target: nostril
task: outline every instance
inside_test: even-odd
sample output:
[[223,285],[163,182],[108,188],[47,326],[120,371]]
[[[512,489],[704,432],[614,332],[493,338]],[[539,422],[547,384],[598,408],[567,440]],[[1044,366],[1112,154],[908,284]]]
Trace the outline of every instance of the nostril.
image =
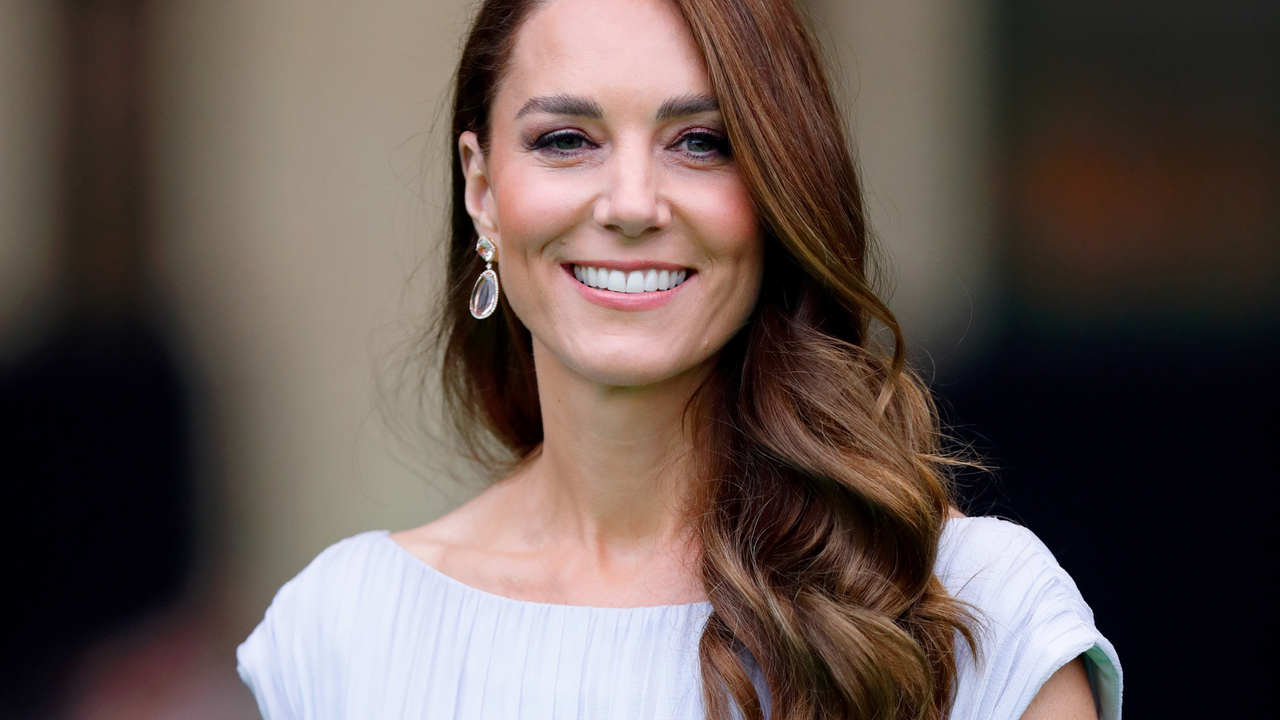
[[594,220],[602,227],[630,238],[640,238],[661,230],[669,224],[671,215],[669,208],[654,195],[647,193],[615,194],[610,197],[602,197],[594,209]]

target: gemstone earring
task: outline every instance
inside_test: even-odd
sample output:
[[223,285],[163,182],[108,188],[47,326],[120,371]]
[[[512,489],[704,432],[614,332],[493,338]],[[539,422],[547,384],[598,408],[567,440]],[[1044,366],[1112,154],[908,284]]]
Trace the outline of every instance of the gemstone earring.
[[486,268],[478,278],[473,288],[470,298],[470,313],[477,319],[483,319],[492,315],[498,305],[499,291],[499,284],[497,274],[492,268],[492,262],[496,255],[496,247],[492,240],[484,236],[480,236],[476,245],[476,250],[486,262]]

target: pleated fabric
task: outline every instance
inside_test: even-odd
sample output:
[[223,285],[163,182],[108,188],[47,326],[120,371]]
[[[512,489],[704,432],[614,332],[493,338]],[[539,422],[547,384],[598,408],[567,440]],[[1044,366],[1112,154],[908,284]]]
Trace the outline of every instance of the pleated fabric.
[[[265,720],[482,719],[526,720],[645,719],[684,720],[704,717],[697,644],[712,607],[707,603],[635,608],[596,608],[517,601],[475,589],[438,572],[398,545],[385,530],[356,535],[331,546],[279,591],[263,620],[237,651],[240,675],[253,692]],[[960,676],[952,719],[1018,718],[1052,671],[1084,652],[1102,719],[1119,719],[1120,669],[1112,647],[1093,627],[1092,615],[1070,579],[1031,533],[1010,523],[989,519],[964,519],[947,523],[936,572],[951,591],[977,608],[983,621],[982,651],[978,662],[964,650],[958,657]]]
[[1059,668],[1082,654],[1100,720],[1119,720],[1121,715],[1122,671],[1115,649],[1095,627],[1093,614],[1073,581],[1039,539],[1026,528],[996,518],[962,518],[947,522],[934,572],[951,593],[972,607],[980,623],[978,660],[974,659],[962,642],[957,656],[958,688],[950,720],[987,720],[991,718],[1019,719],[1043,684]]

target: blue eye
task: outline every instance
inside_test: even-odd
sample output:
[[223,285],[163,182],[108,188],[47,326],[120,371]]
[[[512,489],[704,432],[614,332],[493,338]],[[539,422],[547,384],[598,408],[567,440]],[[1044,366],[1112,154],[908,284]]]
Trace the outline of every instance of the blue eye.
[[583,147],[583,140],[581,136],[573,135],[560,135],[551,138],[551,146],[559,150],[574,150]]
[[678,145],[682,145],[685,151],[695,156],[704,157],[719,154],[727,157],[729,153],[727,138],[710,132],[691,132],[681,138]]
[[545,149],[557,153],[571,153],[586,148],[590,143],[589,139],[581,133],[572,131],[559,131],[538,137],[531,145],[531,149]]
[[709,137],[702,137],[694,136],[687,138],[687,147],[691,152],[700,153],[706,153],[716,151],[716,145]]

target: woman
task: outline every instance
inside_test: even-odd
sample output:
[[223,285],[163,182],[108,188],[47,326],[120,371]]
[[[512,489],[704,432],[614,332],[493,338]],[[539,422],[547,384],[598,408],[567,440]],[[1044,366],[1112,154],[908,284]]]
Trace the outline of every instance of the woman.
[[[1070,580],[1034,536],[1003,521],[963,518],[953,507],[928,392],[903,367],[903,341],[892,316],[870,287],[868,237],[857,176],[819,60],[798,16],[785,0],[494,0],[481,7],[464,50],[455,94],[453,240],[440,342],[446,396],[472,450],[481,455],[494,438],[517,460],[508,476],[456,511],[414,531],[363,534],[332,546],[284,588],[237,656],[267,718],[961,718],[1111,718],[1119,715],[1119,663]],[[877,325],[894,339],[886,358],[874,340]]]

